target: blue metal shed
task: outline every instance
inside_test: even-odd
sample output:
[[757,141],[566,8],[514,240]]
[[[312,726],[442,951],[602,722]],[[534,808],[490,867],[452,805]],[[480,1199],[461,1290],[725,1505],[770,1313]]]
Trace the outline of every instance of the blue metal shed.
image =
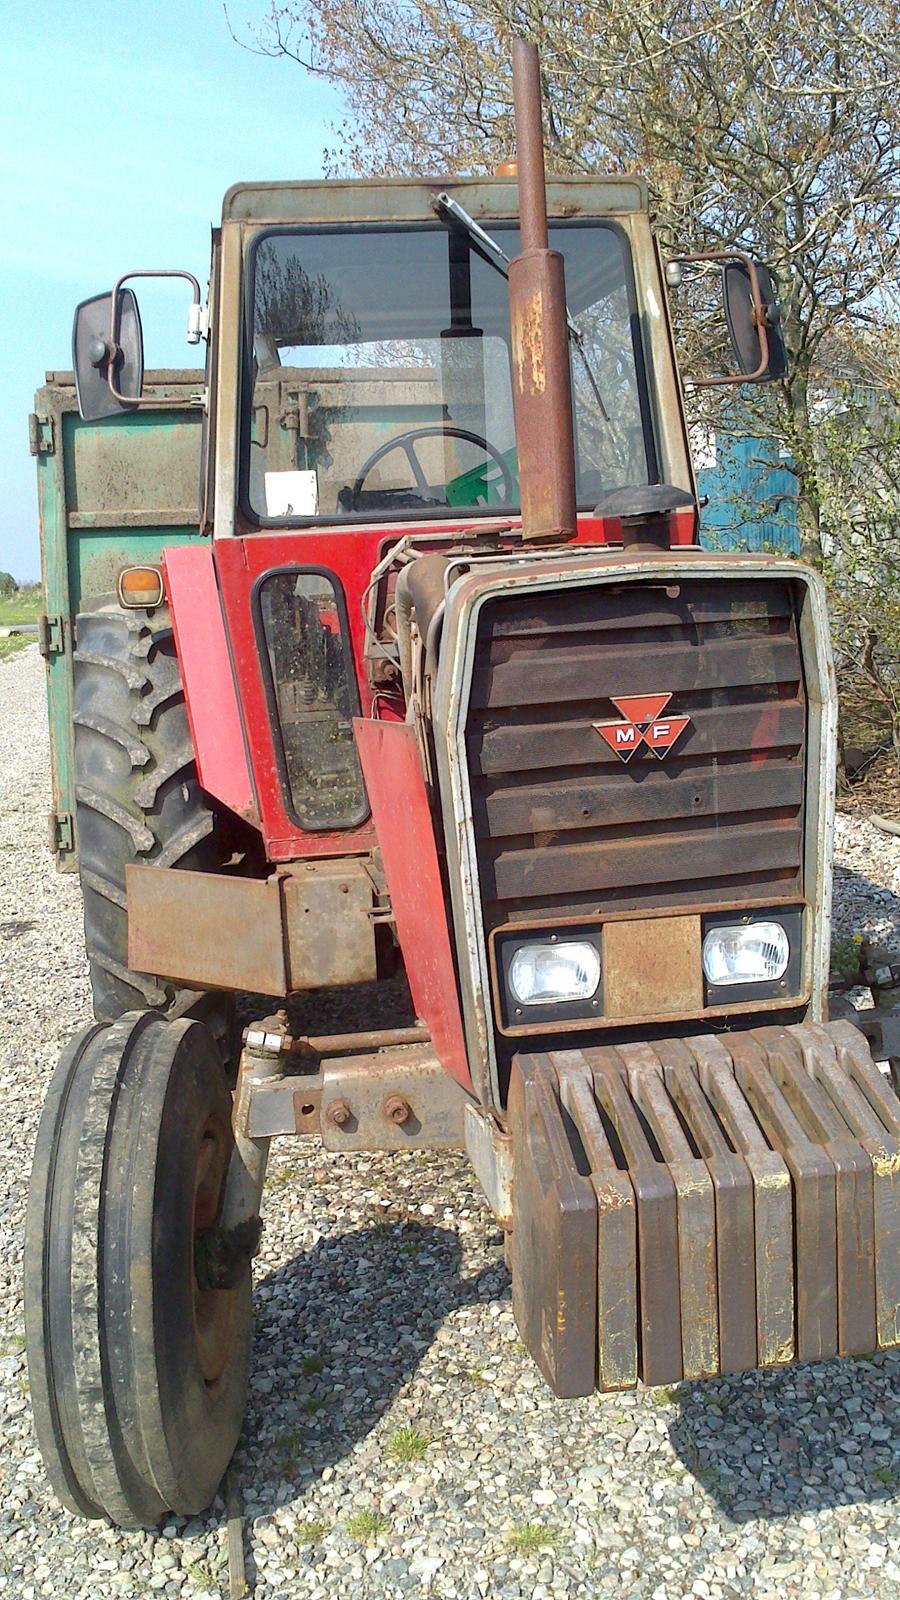
[[701,513],[701,541],[707,548],[786,551],[798,555],[799,549],[796,502],[796,480],[775,441],[709,429],[697,430],[694,445],[699,495],[709,498]]

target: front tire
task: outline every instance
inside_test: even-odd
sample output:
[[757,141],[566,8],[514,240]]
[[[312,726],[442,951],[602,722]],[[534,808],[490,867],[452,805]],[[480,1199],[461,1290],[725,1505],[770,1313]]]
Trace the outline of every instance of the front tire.
[[245,1406],[249,1371],[251,1280],[249,1261],[232,1289],[208,1289],[199,1284],[195,1261],[199,1244],[218,1218],[231,1149],[231,1099],[220,1056],[202,1023],[145,1012],[86,1029],[65,1050],[53,1078],[40,1123],[28,1204],[25,1257],[26,1342],[33,1409],[40,1448],[53,1489],[68,1508],[89,1517],[106,1516],[123,1527],[153,1525],[169,1512],[192,1516],[210,1504],[236,1445]]

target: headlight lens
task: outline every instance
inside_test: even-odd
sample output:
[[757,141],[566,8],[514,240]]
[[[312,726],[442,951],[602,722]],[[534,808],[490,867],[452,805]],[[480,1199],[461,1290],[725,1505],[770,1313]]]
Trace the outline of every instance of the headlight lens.
[[511,959],[508,971],[508,982],[512,997],[518,1005],[527,1006],[590,1000],[599,987],[601,972],[600,956],[595,946],[586,941],[531,942],[516,949]]
[[782,925],[772,920],[753,923],[712,928],[706,933],[702,948],[702,965],[708,984],[717,987],[778,980],[787,970],[790,951],[788,936]]

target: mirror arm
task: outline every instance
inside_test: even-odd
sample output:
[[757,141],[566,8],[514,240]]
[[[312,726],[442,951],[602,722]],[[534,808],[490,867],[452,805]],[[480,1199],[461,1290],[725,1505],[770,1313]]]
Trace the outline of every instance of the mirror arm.
[[182,278],[192,286],[192,298],[188,320],[188,343],[198,343],[202,335],[201,291],[199,282],[193,274],[181,269],[145,269],[129,272],[121,276],[114,286],[111,298],[110,331],[107,346],[107,383],[113,397],[122,404],[137,405],[167,404],[167,401],[142,400],[141,395],[129,395],[121,393],[117,388],[114,375],[115,361],[120,352],[118,339],[121,289],[126,282],[135,278]]
[[753,307],[753,322],[758,332],[760,348],[760,363],[753,373],[732,375],[725,374],[706,378],[693,378],[689,380],[693,387],[735,385],[752,383],[760,380],[767,373],[769,362],[769,346],[766,311],[761,291],[755,259],[748,252],[735,248],[725,251],[701,252],[670,258],[665,265],[686,265],[707,262],[725,262],[737,260],[745,265],[749,274]]

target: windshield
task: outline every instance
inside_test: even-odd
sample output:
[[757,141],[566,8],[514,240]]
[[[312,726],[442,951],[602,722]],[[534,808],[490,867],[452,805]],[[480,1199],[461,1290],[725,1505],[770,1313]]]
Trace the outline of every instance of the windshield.
[[[245,507],[260,520],[304,521],[517,510],[519,498],[510,369],[507,282],[497,263],[461,227],[425,224],[414,228],[365,227],[276,231],[260,236],[252,247],[249,298],[253,332],[244,416],[243,480]],[[653,481],[655,472],[627,240],[613,224],[554,223],[549,244],[564,254],[568,307],[574,330],[570,342],[574,408],[578,505],[590,509],[610,488]],[[493,221],[488,229],[509,256],[519,249],[517,226]]]

